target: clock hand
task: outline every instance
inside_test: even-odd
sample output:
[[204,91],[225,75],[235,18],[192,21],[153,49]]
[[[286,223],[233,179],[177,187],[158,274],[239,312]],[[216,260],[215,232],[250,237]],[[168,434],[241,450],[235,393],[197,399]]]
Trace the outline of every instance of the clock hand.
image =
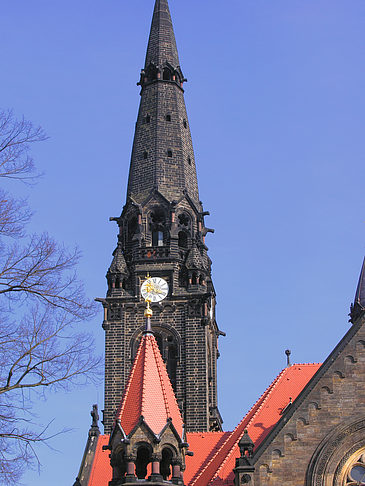
[[151,290],[157,294],[163,294],[164,292],[160,289],[155,286],[153,286],[153,290]]

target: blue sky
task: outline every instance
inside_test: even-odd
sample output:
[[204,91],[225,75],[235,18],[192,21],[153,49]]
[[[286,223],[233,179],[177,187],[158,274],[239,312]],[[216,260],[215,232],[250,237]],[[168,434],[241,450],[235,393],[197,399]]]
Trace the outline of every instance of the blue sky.
[[[206,223],[217,231],[208,238],[218,302],[217,311],[218,323],[228,336],[220,339],[219,380],[219,400],[226,430],[232,429],[286,363],[284,349],[291,348],[293,362],[322,362],[348,328],[348,309],[353,297],[364,253],[365,232],[364,175],[364,55],[365,3],[361,0],[200,0],[170,1],[182,68],[187,79],[186,101],[196,154],[201,199],[211,214]],[[91,297],[105,296],[105,276],[116,241],[116,226],[107,219],[120,214],[124,202],[130,154],[139,98],[137,83],[143,63],[154,1],[99,0],[77,1],[18,0],[3,2],[0,21],[2,72],[0,79],[1,106],[42,125],[51,138],[34,148],[34,157],[45,176],[35,188],[27,190],[35,214],[29,231],[46,231],[68,246],[78,245],[84,255],[78,270]],[[72,431],[53,441],[54,450],[43,448],[38,452],[43,465],[41,476],[30,471],[23,480],[27,486],[49,486],[57,477],[57,486],[72,486],[80,464],[90,422],[91,405],[97,402],[103,408],[103,385],[49,396],[47,401],[35,404],[35,411],[46,422],[54,418],[54,431],[68,426]],[[102,313],[94,321],[81,325],[95,334],[99,353],[103,353]]]

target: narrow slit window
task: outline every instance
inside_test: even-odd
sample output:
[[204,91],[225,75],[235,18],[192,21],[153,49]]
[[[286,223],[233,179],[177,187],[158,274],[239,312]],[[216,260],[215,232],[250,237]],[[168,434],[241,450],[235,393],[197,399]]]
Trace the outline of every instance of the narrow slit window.
[[167,122],[171,122],[171,115],[169,114],[167,115],[166,116],[166,120]]
[[149,124],[151,120],[151,119],[150,115],[147,115],[145,119],[146,123]]
[[184,118],[183,123],[183,125],[186,130],[187,127],[187,122]]
[[146,151],[144,151],[143,156],[143,157],[145,161],[148,157],[148,152]]
[[191,159],[192,158],[188,157],[188,164],[191,165]]
[[169,158],[173,158],[172,157],[173,153],[172,155],[172,150],[168,150],[167,154]]

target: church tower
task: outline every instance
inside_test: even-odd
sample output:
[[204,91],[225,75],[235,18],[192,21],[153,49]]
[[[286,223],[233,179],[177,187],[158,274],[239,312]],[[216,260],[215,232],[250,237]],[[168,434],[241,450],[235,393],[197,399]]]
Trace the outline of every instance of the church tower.
[[181,70],[171,18],[167,0],[156,0],[145,63],[140,75],[141,98],[132,151],[126,202],[120,217],[112,218],[119,226],[118,240],[111,265],[107,272],[108,291],[105,299],[101,299],[104,307],[105,351],[105,397],[104,424],[106,433],[110,433],[118,406],[144,331],[143,302],[140,296],[140,288],[147,275],[163,277],[169,284],[169,294],[162,303],[153,305],[152,327],[173,387],[187,431],[221,430],[222,421],[217,406],[217,379],[218,337],[221,333],[215,319],[215,292],[211,277],[211,261],[208,256],[205,235],[213,231],[205,226],[205,218],[209,213],[204,211],[199,195],[194,153],[184,98],[183,84],[186,80]]

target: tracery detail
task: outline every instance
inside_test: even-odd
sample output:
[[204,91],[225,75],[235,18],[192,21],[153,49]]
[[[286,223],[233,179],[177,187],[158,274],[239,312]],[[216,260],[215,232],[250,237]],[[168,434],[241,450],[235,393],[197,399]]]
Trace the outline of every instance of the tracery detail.
[[363,449],[360,454],[358,453],[348,466],[345,473],[343,485],[346,486],[358,486],[365,485],[365,452]]

